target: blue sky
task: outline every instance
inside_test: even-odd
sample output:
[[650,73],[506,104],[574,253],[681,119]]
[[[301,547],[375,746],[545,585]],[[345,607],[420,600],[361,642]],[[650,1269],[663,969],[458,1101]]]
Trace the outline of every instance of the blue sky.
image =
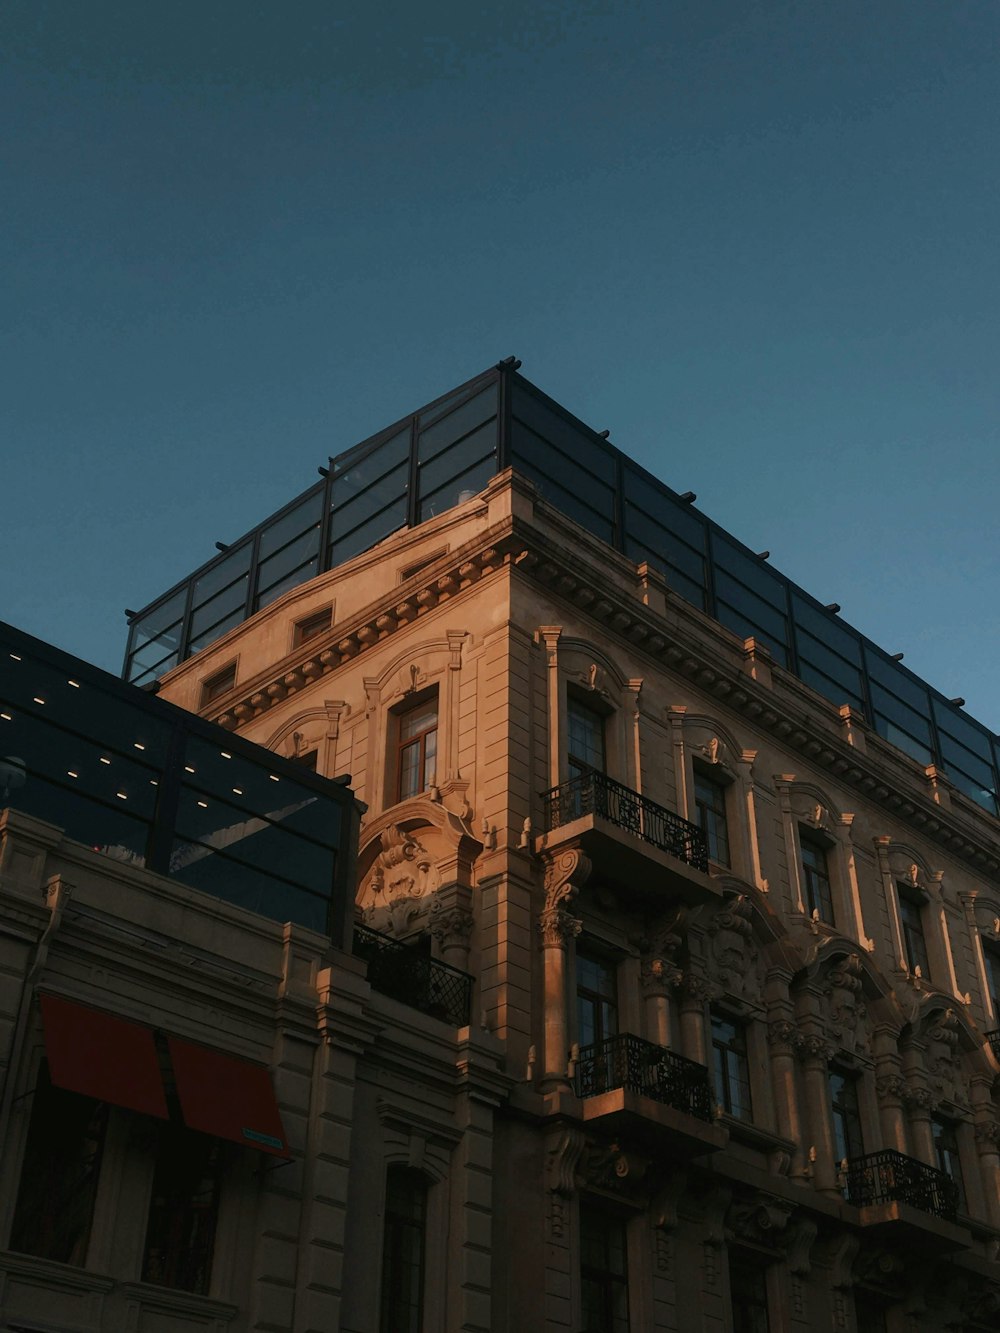
[[120,670],[127,606],[138,608],[314,480],[318,463],[510,353],[521,357],[525,374],[678,490],[696,490],[699,506],[849,620],[995,729],[1000,727],[994,664],[999,649],[997,492],[1000,479],[1000,187],[998,183],[1000,9],[993,0],[611,0],[390,3],[8,0],[0,8],[0,348],[3,514],[8,567],[0,616],[111,670]]

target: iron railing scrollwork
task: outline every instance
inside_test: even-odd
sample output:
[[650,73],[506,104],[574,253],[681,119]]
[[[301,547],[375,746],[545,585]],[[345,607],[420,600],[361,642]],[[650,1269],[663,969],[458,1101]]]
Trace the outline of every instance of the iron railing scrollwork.
[[846,1160],[843,1171],[844,1190],[847,1201],[859,1207],[895,1201],[902,1202],[946,1220],[954,1220],[958,1210],[960,1195],[958,1184],[942,1171],[894,1150],[889,1149]]
[[576,1061],[575,1084],[577,1095],[583,1099],[621,1088],[641,1094],[706,1122],[712,1121],[712,1096],[706,1067],[675,1052],[630,1034],[619,1034],[581,1049]]
[[602,773],[591,769],[543,793],[547,830],[551,831],[585,815],[594,814],[700,870],[708,871],[707,842],[701,829],[653,801]]
[[374,990],[457,1027],[466,1026],[470,1023],[473,977],[410,946],[369,928],[355,925],[352,952],[368,963],[368,981]]

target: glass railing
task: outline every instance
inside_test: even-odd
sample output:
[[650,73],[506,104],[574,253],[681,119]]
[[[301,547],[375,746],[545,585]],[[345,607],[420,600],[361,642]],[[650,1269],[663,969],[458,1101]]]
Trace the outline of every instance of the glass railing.
[[576,1062],[575,1089],[578,1097],[587,1098],[621,1088],[640,1094],[707,1122],[712,1121],[712,1096],[706,1067],[677,1053],[631,1034],[619,1034],[580,1049]]
[[708,871],[707,841],[700,828],[604,774],[593,770],[579,775],[542,794],[547,830],[551,831],[586,815],[596,815],[700,870]]
[[117,862],[153,871],[274,920],[295,922],[341,939],[348,905],[352,905],[353,852],[358,816],[353,796],[344,783],[328,781],[21,632],[0,623],[0,804],[57,825],[71,838]]
[[465,1027],[470,1023],[473,977],[417,949],[364,926],[354,926],[354,954],[368,964],[368,981],[374,990],[413,1008],[418,1009],[455,1027]]

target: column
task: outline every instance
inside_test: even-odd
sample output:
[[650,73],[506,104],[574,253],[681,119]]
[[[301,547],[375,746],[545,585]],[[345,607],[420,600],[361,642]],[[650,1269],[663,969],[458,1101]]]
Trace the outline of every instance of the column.
[[583,924],[565,909],[589,875],[591,867],[589,859],[577,849],[567,849],[548,860],[545,877],[545,906],[538,921],[543,944],[544,984],[543,1091],[569,1087],[567,1065],[569,1043],[566,974],[566,942],[579,934]]

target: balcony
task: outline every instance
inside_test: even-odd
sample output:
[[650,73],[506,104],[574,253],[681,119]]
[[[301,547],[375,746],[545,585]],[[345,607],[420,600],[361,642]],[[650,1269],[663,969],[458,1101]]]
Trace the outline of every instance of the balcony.
[[713,1096],[705,1066],[632,1034],[620,1034],[581,1049],[576,1062],[575,1089],[584,1104],[583,1117],[617,1133],[624,1128],[632,1138],[655,1140],[660,1147],[667,1143],[681,1155],[694,1156],[722,1148],[729,1137],[726,1131],[713,1123]]
[[861,1209],[863,1225],[891,1236],[909,1245],[925,1245],[943,1249],[958,1249],[968,1244],[968,1237],[955,1224],[960,1197],[958,1185],[944,1172],[894,1150],[884,1150],[846,1160],[843,1175],[846,1201]]
[[693,905],[721,895],[708,877],[708,852],[705,838],[700,828],[606,775],[591,770],[543,793],[546,832],[536,840],[535,849],[540,853],[578,844],[591,860],[596,874],[606,881],[625,887],[630,895],[662,900],[665,890]]
[[466,1027],[470,1024],[473,977],[412,947],[366,927],[354,926],[353,953],[368,964],[368,981],[374,990],[410,1007],[418,1009],[454,1027]]

